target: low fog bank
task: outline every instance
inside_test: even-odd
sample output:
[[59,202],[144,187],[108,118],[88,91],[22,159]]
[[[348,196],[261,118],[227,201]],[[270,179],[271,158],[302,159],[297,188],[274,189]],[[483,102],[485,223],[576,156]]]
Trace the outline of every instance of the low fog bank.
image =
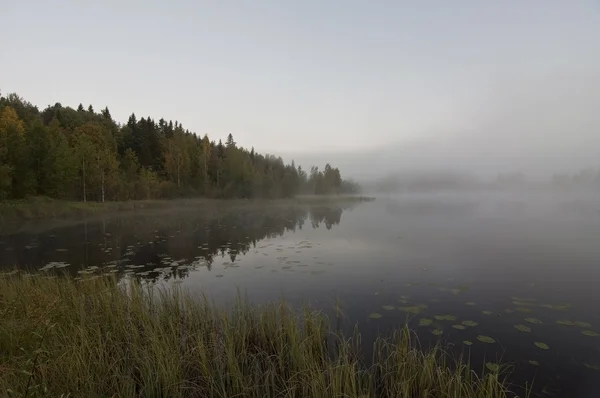
[[[459,188],[498,188],[504,186],[521,189],[544,186],[556,189],[597,189],[600,185],[600,114],[598,107],[600,103],[600,58],[583,64],[558,67],[545,71],[542,67],[536,75],[503,71],[501,75],[491,76],[489,86],[481,88],[473,103],[464,104],[454,117],[458,122],[434,130],[401,127],[404,114],[398,109],[397,141],[389,143],[373,143],[371,147],[350,153],[312,153],[291,155],[302,165],[320,164],[325,158],[337,165],[346,177],[353,178],[369,189],[386,187],[403,190],[408,186],[451,186]],[[433,113],[431,119],[439,118]]]

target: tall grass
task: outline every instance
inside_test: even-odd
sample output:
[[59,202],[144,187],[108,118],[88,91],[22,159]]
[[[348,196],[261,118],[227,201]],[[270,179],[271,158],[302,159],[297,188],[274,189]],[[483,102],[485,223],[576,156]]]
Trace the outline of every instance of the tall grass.
[[330,323],[323,315],[308,308],[293,312],[284,302],[254,308],[241,299],[230,309],[221,309],[207,300],[194,299],[180,290],[150,290],[136,282],[124,284],[106,276],[77,282],[69,278],[36,276],[18,273],[0,278],[0,396],[37,397],[310,397],[499,397],[511,396],[497,372],[478,377],[465,363],[453,361],[438,348],[427,351],[418,349],[409,329],[399,329],[391,339],[378,339],[375,343],[373,365],[366,367],[359,358],[360,338],[358,332],[348,338],[332,331]]

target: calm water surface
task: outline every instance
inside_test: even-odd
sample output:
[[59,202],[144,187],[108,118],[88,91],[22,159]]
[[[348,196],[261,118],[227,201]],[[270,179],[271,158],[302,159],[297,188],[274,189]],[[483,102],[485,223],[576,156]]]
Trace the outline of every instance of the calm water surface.
[[0,267],[28,267],[42,270],[63,269],[78,278],[87,273],[111,272],[121,277],[138,277],[163,284],[178,284],[198,294],[204,292],[221,304],[233,301],[239,289],[255,303],[284,297],[293,303],[306,302],[330,312],[336,299],[342,303],[349,328],[358,322],[365,342],[381,333],[386,334],[408,321],[424,346],[441,339],[457,353],[467,355],[478,370],[488,362],[500,361],[514,365],[512,378],[517,384],[535,378],[534,390],[542,396],[600,397],[600,251],[600,198],[531,196],[385,196],[373,202],[353,205],[301,206],[228,206],[218,209],[186,209],[140,213],[73,224],[53,225],[40,223],[0,234]]

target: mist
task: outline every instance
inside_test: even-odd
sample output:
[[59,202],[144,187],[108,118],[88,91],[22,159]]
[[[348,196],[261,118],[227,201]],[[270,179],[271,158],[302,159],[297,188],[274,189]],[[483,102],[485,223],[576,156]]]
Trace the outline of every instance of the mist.
[[[536,74],[506,73],[490,82],[471,103],[464,105],[465,112],[455,118],[463,120],[446,128],[418,131],[398,131],[398,137],[408,135],[415,138],[399,139],[389,144],[384,144],[362,151],[288,154],[303,165],[320,165],[329,160],[339,166],[346,176],[364,183],[399,173],[448,172],[466,173],[482,179],[494,178],[499,173],[523,173],[530,179],[546,179],[557,173],[576,173],[582,169],[599,169],[600,139],[600,61],[593,64],[580,64]],[[399,119],[403,111],[398,110]]]

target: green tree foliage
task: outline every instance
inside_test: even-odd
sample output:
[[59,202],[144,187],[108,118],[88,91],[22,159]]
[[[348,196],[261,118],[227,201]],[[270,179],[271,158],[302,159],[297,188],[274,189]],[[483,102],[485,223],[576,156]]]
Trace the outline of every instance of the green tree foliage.
[[154,199],[161,198],[191,196],[254,198],[271,198],[292,197],[298,194],[335,194],[357,191],[357,184],[342,180],[339,170],[327,164],[322,171],[313,166],[309,173],[293,163],[287,164],[279,157],[257,153],[238,146],[232,134],[227,135],[225,142],[212,140],[206,134],[202,137],[187,130],[178,121],[156,120],[149,117],[138,118],[133,112],[124,125],[114,121],[107,106],[97,114],[91,105],[86,108],[81,104],[75,109],[56,103],[41,111],[15,94],[0,97],[0,199],[16,199],[31,195],[43,195],[60,199],[89,201]]

